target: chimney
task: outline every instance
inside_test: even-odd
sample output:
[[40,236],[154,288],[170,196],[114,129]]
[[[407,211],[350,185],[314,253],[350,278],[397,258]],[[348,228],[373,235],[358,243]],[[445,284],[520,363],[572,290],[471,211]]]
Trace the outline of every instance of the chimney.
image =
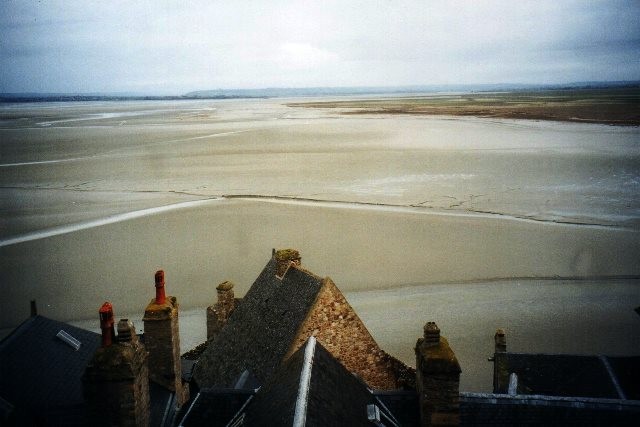
[[[144,427],[149,426],[150,416],[150,403],[148,377],[148,354],[136,336],[133,324],[125,318],[118,323],[118,334],[117,339],[97,349],[92,359],[86,367],[83,378],[83,390],[87,406],[87,425],[108,426],[114,425]],[[111,337],[110,333],[113,329],[113,313],[111,304],[106,303],[99,309],[101,327],[105,324],[105,317],[109,317],[111,327],[103,327],[103,336]]]
[[34,317],[38,315],[37,310],[36,300],[31,300],[30,303],[30,317]]
[[424,337],[418,339],[415,350],[416,356],[416,368],[417,390],[419,395],[421,426],[448,426],[459,425],[459,379],[461,370],[455,354],[444,337],[440,336],[440,330],[434,322],[428,322],[424,327]]
[[495,331],[494,340],[495,352],[498,353],[503,353],[507,351],[506,339],[506,335],[504,329],[500,328]]
[[276,261],[276,277],[282,279],[286,273],[291,264],[298,266],[302,265],[301,264],[301,259],[300,254],[297,250],[293,249],[281,249],[283,250],[272,251],[273,255]]
[[509,385],[509,374],[507,358],[507,351],[506,334],[503,328],[498,328],[494,336],[494,355],[492,359],[494,364],[493,381],[493,393],[506,393]]
[[106,302],[100,307],[99,311],[100,325],[102,333],[102,346],[105,347],[111,346],[114,340],[115,336],[112,304],[110,302]]
[[164,272],[160,270],[155,273],[155,283],[156,295],[147,306],[143,317],[145,345],[149,353],[149,379],[171,391],[176,393],[176,401],[179,407],[188,400],[188,388],[182,384],[180,353],[178,307],[177,299],[173,296],[165,296],[165,289]]
[[207,340],[211,340],[222,328],[226,324],[229,317],[235,308],[235,299],[233,290],[234,284],[228,280],[216,286],[217,294],[217,301],[214,305],[207,307],[206,313],[207,315]]

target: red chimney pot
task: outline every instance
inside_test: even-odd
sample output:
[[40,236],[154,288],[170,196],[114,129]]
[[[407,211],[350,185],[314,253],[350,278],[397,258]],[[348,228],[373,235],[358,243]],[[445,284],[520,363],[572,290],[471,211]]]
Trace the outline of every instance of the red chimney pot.
[[111,302],[104,302],[99,311],[100,325],[102,332],[102,346],[105,347],[109,346],[113,343],[115,336],[113,313],[113,308]]
[[155,280],[156,296],[155,300],[156,304],[164,304],[166,300],[165,289],[164,270],[158,270],[155,274]]

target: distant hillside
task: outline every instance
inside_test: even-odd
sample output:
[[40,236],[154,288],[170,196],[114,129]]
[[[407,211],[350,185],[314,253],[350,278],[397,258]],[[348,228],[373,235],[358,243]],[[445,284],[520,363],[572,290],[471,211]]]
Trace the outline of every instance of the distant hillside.
[[640,86],[640,81],[622,81],[620,82],[576,82],[572,83],[543,85],[537,84],[473,84],[451,85],[423,85],[379,87],[322,87],[300,88],[272,88],[250,89],[221,89],[196,91],[187,93],[183,97],[199,99],[227,97],[234,98],[262,98],[285,97],[323,96],[390,94],[425,93],[442,92],[469,92],[492,91],[533,90],[549,90],[614,87]]
[[68,102],[107,101],[182,100],[215,99],[258,98],[300,97],[367,95],[395,95],[444,92],[449,93],[459,93],[501,91],[523,91],[606,88],[633,87],[640,87],[640,81],[622,81],[618,82],[580,82],[542,85],[538,84],[472,84],[450,85],[424,85],[377,87],[373,86],[355,87],[327,87],[293,88],[230,89],[222,89],[195,91],[180,95],[147,95],[124,93],[0,93],[0,103],[33,102]]

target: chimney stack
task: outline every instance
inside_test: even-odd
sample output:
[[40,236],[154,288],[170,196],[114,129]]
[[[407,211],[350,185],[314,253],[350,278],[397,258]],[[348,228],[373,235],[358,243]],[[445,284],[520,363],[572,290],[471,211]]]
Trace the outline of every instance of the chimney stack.
[[506,334],[503,328],[498,328],[494,336],[494,355],[492,360],[494,364],[493,383],[494,393],[506,393],[509,383],[509,375],[507,359],[507,349]]
[[498,353],[500,352],[503,353],[507,351],[506,336],[504,329],[500,328],[495,331],[494,340],[495,352]]
[[112,304],[110,302],[106,302],[100,307],[99,311],[100,325],[102,333],[102,346],[105,347],[111,346],[114,340],[115,336]]
[[235,308],[234,284],[228,280],[216,286],[217,294],[217,301],[214,305],[207,307],[207,340],[211,340],[222,328],[226,324],[229,317]]
[[149,379],[175,393],[178,406],[180,406],[188,400],[188,388],[182,384],[180,353],[178,306],[176,296],[165,296],[165,286],[164,273],[161,269],[155,273],[155,281],[156,297],[151,299],[145,310],[143,319],[144,329],[145,345],[149,353]]
[[30,316],[33,317],[37,316],[38,315],[37,310],[36,300],[31,300],[30,303]]
[[424,337],[418,339],[415,350],[416,356],[416,382],[419,398],[421,421],[421,426],[448,426],[459,425],[459,379],[461,370],[455,354],[444,337],[440,336],[440,330],[434,322],[428,322],[424,327]]
[[[92,359],[87,366],[83,378],[83,390],[87,406],[87,425],[108,426],[114,425],[144,427],[149,426],[150,412],[150,406],[148,376],[148,354],[136,336],[133,324],[125,318],[118,323],[118,333],[117,340],[113,340],[113,312],[111,304],[105,303],[100,309],[99,314],[103,336],[103,346],[98,348]],[[105,336],[109,344],[104,346]]]
[[301,259],[300,254],[297,250],[293,249],[284,249],[275,251],[273,251],[273,255],[276,261],[276,277],[282,279],[287,271],[291,264],[298,266],[302,265],[301,264]]

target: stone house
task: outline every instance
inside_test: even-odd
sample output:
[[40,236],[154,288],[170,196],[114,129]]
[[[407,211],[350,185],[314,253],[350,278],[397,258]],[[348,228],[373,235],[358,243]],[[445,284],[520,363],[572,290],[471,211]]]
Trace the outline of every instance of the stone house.
[[[312,335],[338,361],[348,370],[362,379],[372,389],[389,391],[413,386],[415,379],[415,371],[383,351],[378,345],[356,313],[331,279],[319,277],[307,270],[301,265],[299,252],[293,250],[273,251],[271,258],[242,300],[231,309],[226,310],[218,304],[217,313],[234,313],[228,317],[218,318],[207,323],[225,324],[211,339],[207,348],[200,357],[194,369],[193,377],[199,388],[228,387],[233,385],[245,369],[261,384],[267,382],[279,366],[294,354]],[[218,295],[230,304],[236,302],[232,295],[222,294],[218,288]],[[208,310],[209,315],[215,315],[213,310]]]

